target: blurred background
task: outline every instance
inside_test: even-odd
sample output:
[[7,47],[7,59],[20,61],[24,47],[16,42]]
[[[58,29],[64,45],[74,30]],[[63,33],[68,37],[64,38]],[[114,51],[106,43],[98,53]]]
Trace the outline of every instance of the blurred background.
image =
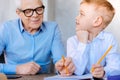
[[[45,7],[44,20],[47,21],[56,21],[59,25],[59,27],[61,31],[62,39],[64,43],[65,48],[66,46],[66,42],[68,38],[74,35],[75,35],[75,18],[78,14],[79,10],[79,5],[81,0],[43,0],[43,2],[46,8]],[[1,24],[6,21],[8,20],[17,18],[16,12],[15,9],[15,5],[14,0],[0,0],[1,1],[0,4],[0,24]],[[119,52],[120,50],[120,31],[119,33],[120,25],[120,0],[108,0],[112,3],[116,10],[116,14],[112,22],[109,26],[110,27],[107,27],[106,31],[112,32],[115,36],[118,41],[119,45]]]

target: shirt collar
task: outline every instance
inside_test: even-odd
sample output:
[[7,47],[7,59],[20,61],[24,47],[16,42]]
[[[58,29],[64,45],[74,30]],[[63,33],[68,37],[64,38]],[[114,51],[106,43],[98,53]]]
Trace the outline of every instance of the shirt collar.
[[20,27],[20,31],[23,32],[24,30],[22,23],[22,22],[23,21],[19,20]]
[[101,31],[97,36],[95,39],[99,39],[103,40],[104,38],[104,31]]
[[44,22],[41,24],[40,31],[44,31],[45,29],[45,27]]
[[[21,18],[19,21],[20,27],[21,34],[24,30],[24,27],[23,26]],[[44,23],[42,23],[40,29],[39,28],[38,32],[44,31],[45,27]]]

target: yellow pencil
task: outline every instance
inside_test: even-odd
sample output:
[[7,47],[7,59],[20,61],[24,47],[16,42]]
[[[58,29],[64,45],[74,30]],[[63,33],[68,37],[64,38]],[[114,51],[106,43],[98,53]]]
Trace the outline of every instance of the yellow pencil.
[[[65,70],[66,70],[66,74],[70,74],[69,73],[67,66],[64,66]],[[65,58],[66,57],[62,56],[63,61],[63,65],[65,62]]]
[[[112,45],[111,45],[101,58],[98,60],[97,64],[100,64],[105,57],[112,48]],[[92,73],[94,70],[94,68],[92,68],[91,71]]]

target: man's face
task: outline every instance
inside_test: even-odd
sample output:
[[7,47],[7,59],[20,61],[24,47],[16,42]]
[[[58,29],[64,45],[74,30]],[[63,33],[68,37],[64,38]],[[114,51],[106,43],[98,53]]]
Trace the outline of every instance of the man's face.
[[88,31],[93,28],[93,23],[97,13],[95,13],[95,5],[83,3],[82,5],[81,3],[79,15],[76,17],[76,28],[77,32],[79,30],[87,30]]
[[[26,17],[28,16],[24,16],[26,15],[22,12],[19,12],[18,14],[21,19],[23,23],[24,28],[27,29],[31,29],[35,30],[39,28],[42,23],[43,19],[43,13],[39,15],[39,14],[36,13],[36,11],[34,11],[32,16]],[[40,0],[22,0],[21,3],[22,1],[20,8],[22,10],[31,9],[35,9],[42,6],[42,2],[41,4]],[[26,13],[30,13],[28,12],[30,11],[26,12]]]

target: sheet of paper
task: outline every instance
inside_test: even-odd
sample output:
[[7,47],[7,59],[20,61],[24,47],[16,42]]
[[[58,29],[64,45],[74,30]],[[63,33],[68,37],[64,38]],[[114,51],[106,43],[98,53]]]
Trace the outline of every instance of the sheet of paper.
[[44,80],[74,80],[87,79],[92,79],[92,75],[90,74],[85,74],[87,75],[77,76],[73,75],[68,77],[63,77],[59,75],[48,77],[44,78]]

